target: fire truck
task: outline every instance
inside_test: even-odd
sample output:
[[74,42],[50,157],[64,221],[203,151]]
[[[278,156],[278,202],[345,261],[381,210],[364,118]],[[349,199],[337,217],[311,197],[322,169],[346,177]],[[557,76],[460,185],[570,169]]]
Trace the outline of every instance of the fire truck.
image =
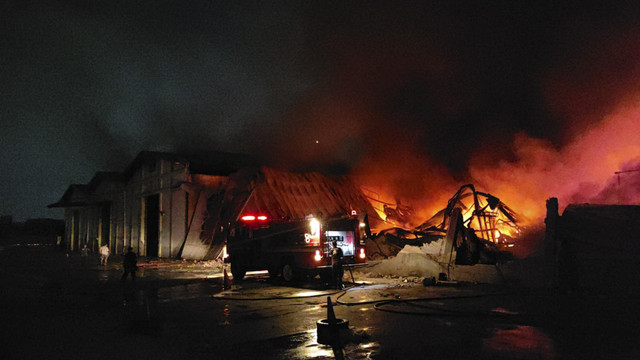
[[318,275],[327,282],[331,275],[331,256],[334,240],[344,253],[343,264],[357,264],[366,262],[365,243],[370,233],[367,216],[354,212],[329,218],[309,215],[305,219],[294,221],[274,221],[264,214],[258,213],[245,213],[241,215],[235,225],[230,228],[226,246],[228,256],[225,260],[230,263],[231,271],[235,281],[243,279],[247,271],[268,270],[271,277],[280,276],[285,282]]

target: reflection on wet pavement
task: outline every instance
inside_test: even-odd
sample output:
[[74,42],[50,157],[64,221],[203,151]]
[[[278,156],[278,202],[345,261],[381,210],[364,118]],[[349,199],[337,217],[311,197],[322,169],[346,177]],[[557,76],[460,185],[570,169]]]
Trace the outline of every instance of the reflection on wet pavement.
[[208,297],[220,291],[221,291],[221,285],[204,281],[181,285],[177,285],[165,287],[158,289],[158,302],[163,303],[174,301],[185,300]]
[[[314,329],[299,333],[266,340],[248,345],[243,349],[242,353],[236,353],[241,359],[245,352],[256,354],[269,354],[268,357],[260,356],[264,359],[306,359],[310,360],[335,359],[332,347],[328,345],[322,345],[317,343],[317,331]],[[368,334],[362,329],[358,330],[350,330],[349,335],[344,340],[344,354],[346,359],[373,359],[379,353],[380,347],[379,343],[370,341]],[[262,349],[262,352],[256,352],[256,349]]]
[[490,354],[499,354],[503,357],[507,356],[512,358],[523,359],[553,359],[555,355],[554,345],[551,339],[539,329],[531,326],[516,325],[512,327],[494,329],[491,337],[483,340],[484,352]]

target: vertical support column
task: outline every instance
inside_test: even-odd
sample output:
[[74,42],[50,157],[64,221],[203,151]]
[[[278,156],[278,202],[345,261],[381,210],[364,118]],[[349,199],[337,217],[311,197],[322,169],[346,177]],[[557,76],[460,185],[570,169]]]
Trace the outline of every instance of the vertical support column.
[[554,260],[556,255],[557,249],[556,239],[557,235],[557,227],[559,215],[559,207],[557,198],[551,198],[547,200],[546,205],[547,212],[545,220],[546,228],[545,232],[544,245],[544,253],[547,260],[552,261]]
[[449,223],[445,240],[445,246],[442,261],[450,264],[452,259],[454,244],[457,240],[459,232],[463,229],[458,228],[461,221],[461,212],[460,208],[454,208],[450,216]]

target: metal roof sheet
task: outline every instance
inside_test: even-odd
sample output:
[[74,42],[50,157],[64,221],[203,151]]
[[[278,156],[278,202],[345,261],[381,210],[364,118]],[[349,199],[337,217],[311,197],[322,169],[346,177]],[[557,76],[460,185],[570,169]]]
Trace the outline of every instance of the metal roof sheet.
[[244,207],[244,212],[263,213],[269,216],[273,220],[300,220],[309,215],[328,217],[347,215],[354,209],[359,213],[367,213],[375,216],[376,213],[372,206],[349,176],[327,176],[316,172],[298,173],[283,171],[267,167],[261,167],[255,175],[251,193]]

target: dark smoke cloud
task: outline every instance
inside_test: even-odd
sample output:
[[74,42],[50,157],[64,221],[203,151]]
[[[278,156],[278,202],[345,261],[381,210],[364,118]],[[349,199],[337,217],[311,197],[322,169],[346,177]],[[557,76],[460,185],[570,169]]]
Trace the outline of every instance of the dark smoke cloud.
[[505,3],[374,2],[89,1],[3,1],[1,7],[0,103],[2,165],[1,214],[12,214],[18,219],[53,215],[44,206],[57,200],[70,183],[86,183],[97,170],[122,170],[140,150],[181,151],[220,150],[250,153],[280,167],[363,173],[372,168],[381,173],[409,168],[432,180],[415,182],[416,174],[393,180],[405,194],[425,194],[448,179],[464,180],[470,157],[491,161],[513,157],[509,146],[515,133],[524,132],[560,147],[599,118],[634,84],[638,74],[637,9],[635,4],[576,8],[556,2],[523,4]]

